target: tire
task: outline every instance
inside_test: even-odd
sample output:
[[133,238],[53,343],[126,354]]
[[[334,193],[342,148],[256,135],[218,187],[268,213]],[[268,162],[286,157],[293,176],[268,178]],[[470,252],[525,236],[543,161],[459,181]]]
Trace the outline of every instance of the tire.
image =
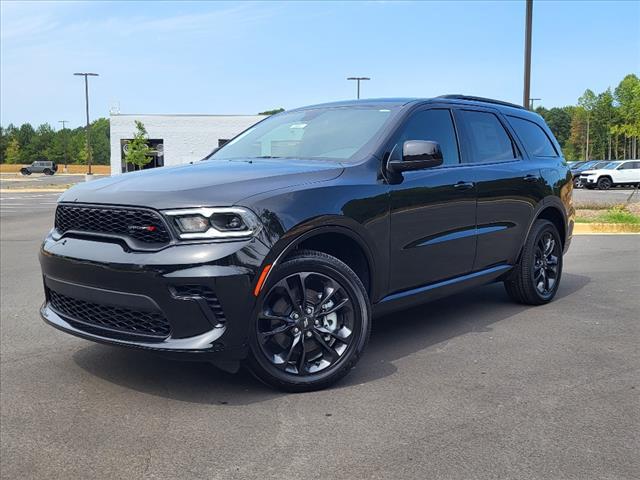
[[20,172],[23,176],[27,176],[32,174],[31,173],[28,169],[24,168],[23,167],[20,171]]
[[[257,301],[249,329],[250,352],[247,362],[250,371],[260,380],[273,387],[290,392],[302,392],[323,389],[335,383],[347,374],[360,358],[368,341],[371,327],[371,308],[367,293],[358,276],[345,263],[325,253],[309,250],[302,250],[272,271]],[[305,294],[301,295],[303,285]]]
[[45,175],[50,176],[54,174],[54,172],[53,171],[49,169],[45,169],[43,172]]
[[578,189],[582,187],[582,185],[578,177],[573,179],[573,184],[574,188]]
[[[554,224],[546,220],[539,219],[535,221],[525,243],[518,263],[504,283],[507,292],[511,299],[519,303],[530,305],[540,305],[548,303],[555,297],[561,278],[563,263],[563,248],[559,234]],[[549,238],[554,242],[546,256],[545,251],[549,246],[546,242]],[[542,289],[539,287],[542,280]],[[544,270],[541,275],[540,270]]]
[[610,178],[606,177],[601,177],[603,178],[598,179],[597,184],[598,189],[602,190],[606,190],[610,189],[613,185],[613,184]]

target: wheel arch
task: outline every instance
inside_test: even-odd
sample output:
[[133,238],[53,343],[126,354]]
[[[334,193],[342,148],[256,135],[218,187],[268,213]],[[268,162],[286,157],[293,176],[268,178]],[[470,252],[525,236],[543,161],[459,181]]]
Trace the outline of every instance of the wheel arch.
[[542,202],[541,202],[538,209],[533,216],[522,242],[516,260],[517,263],[520,259],[525,243],[530,234],[531,230],[538,219],[543,219],[552,222],[556,227],[561,238],[562,245],[564,250],[567,244],[568,238],[567,223],[567,219],[562,202],[557,197],[551,197]]
[[374,255],[371,248],[363,237],[353,229],[343,225],[333,224],[324,224],[326,225],[312,227],[287,238],[283,237],[280,241],[281,245],[276,244],[265,261],[265,265],[270,265],[270,269],[263,280],[264,285],[271,270],[301,249],[309,249],[324,252],[337,258],[349,266],[358,276],[362,282],[372,303],[381,290],[376,274],[377,269]]
[[558,207],[554,205],[550,205],[552,206],[547,206],[540,210],[532,223],[539,219],[544,219],[549,221],[554,224],[561,238],[563,249],[565,245],[567,238],[567,234],[566,217]]
[[596,181],[596,186],[601,179],[605,178],[611,181],[611,182],[613,186],[614,182],[612,176],[608,174],[602,174],[604,175],[599,175]]

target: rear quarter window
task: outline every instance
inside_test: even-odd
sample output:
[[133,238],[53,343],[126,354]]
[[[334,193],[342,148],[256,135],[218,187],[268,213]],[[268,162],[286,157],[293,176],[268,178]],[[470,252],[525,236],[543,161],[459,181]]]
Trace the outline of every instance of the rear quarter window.
[[523,143],[526,149],[531,156],[542,157],[557,157],[558,153],[545,131],[539,125],[535,123],[521,118],[509,116],[509,120],[518,137]]

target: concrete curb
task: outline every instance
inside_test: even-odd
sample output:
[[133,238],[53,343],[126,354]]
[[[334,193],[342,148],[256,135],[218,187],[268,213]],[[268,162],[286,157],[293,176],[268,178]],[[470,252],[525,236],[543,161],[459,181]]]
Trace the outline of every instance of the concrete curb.
[[0,188],[0,193],[62,193],[69,189],[67,188],[62,189],[60,188],[8,188],[10,189],[4,188]]
[[640,234],[640,224],[626,224],[604,223],[575,223],[573,233],[575,235],[602,234]]

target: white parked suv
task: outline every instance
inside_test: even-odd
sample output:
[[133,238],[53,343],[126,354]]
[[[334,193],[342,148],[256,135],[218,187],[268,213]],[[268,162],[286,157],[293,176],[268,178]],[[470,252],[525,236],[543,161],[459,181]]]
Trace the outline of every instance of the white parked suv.
[[613,161],[601,168],[596,170],[587,170],[580,173],[580,183],[585,187],[591,189],[597,188],[602,190],[606,190],[614,186],[632,185],[633,186],[640,185],[640,160],[626,160],[622,161]]

